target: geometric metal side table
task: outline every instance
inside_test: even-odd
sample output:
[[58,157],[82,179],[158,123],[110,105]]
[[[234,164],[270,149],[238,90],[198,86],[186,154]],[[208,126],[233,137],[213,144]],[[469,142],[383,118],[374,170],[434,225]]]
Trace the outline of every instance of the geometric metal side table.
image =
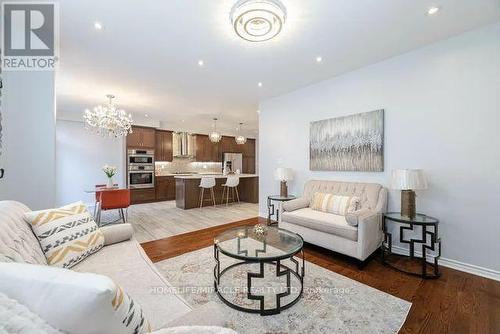
[[[267,196],[268,217],[267,220],[267,224],[269,225],[273,224],[272,220],[272,216],[276,216],[276,222],[280,221],[279,220],[279,217],[283,201],[284,202],[289,201],[297,198],[293,195],[283,196],[277,195]],[[272,201],[276,201],[279,202],[279,206],[276,210],[274,202]]]
[[[438,230],[439,220],[435,218],[422,214],[417,214],[412,218],[403,216],[398,212],[392,212],[384,214],[383,225],[384,240],[381,246],[381,251],[382,263],[402,272],[412,275],[427,279],[434,279],[440,277],[438,260],[441,255],[441,240],[438,235]],[[399,243],[409,245],[409,256],[393,253],[393,236],[388,226],[399,224]],[[420,261],[418,270],[413,270],[402,267],[401,265],[408,261]],[[433,261],[427,257],[429,251],[435,252]],[[421,248],[421,254],[415,256],[415,248]],[[398,259],[397,263],[393,262],[394,257]],[[419,228],[421,233],[418,233]]]

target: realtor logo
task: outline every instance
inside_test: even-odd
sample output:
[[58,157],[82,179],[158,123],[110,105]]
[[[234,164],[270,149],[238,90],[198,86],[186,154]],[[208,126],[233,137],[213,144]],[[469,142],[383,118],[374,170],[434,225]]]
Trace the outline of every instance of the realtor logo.
[[19,71],[34,70],[53,70],[58,56],[58,8],[56,3],[38,3],[6,2],[2,4],[2,48],[3,52],[2,59],[2,69],[6,71],[11,70]]

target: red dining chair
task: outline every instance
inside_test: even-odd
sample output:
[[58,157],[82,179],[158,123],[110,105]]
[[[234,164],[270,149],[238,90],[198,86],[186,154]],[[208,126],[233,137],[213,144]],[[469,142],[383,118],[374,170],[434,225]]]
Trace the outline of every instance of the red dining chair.
[[115,221],[110,223],[113,223],[119,220],[123,220],[124,223],[126,223],[126,216],[123,209],[128,209],[131,203],[130,196],[130,189],[120,189],[118,190],[110,190],[100,191],[99,202],[99,209],[98,213],[97,220],[99,227],[101,224],[101,212],[109,210],[119,210],[120,218]]
[[[96,191],[95,192],[95,198],[94,213],[93,215],[95,220],[97,217],[96,215],[99,202],[100,196],[101,191],[99,191],[99,188],[105,188],[106,186],[106,184],[99,184],[95,185],[95,187]],[[118,187],[118,184],[113,184],[113,187]]]

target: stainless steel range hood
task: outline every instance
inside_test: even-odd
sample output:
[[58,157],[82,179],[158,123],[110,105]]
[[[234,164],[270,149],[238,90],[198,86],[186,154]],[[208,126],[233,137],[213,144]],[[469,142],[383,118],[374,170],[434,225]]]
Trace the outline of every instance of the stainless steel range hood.
[[194,152],[195,140],[194,136],[186,132],[173,132],[173,157],[182,157],[189,158],[194,156]]

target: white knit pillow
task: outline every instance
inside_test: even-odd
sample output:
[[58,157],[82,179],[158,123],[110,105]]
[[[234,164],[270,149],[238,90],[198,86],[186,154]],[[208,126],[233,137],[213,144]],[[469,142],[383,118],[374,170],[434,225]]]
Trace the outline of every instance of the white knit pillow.
[[6,295],[0,292],[0,333],[19,334],[30,334],[34,333],[41,334],[63,334],[59,331],[48,324],[41,318],[36,314],[32,312],[25,306],[13,299],[11,299]]
[[0,263],[0,292],[6,294],[27,307],[51,325],[66,333],[92,334],[99,333],[122,333],[126,334],[151,332],[150,326],[144,315],[141,307],[118,285],[106,276],[89,273],[82,273],[71,270],[42,265],[18,263]]
[[41,246],[42,250],[46,257],[49,265],[65,268],[70,268],[87,257],[101,249],[104,244],[104,237],[93,218],[88,211],[84,203],[80,201],[59,208],[46,210],[29,212],[25,214],[24,218],[30,225]]

